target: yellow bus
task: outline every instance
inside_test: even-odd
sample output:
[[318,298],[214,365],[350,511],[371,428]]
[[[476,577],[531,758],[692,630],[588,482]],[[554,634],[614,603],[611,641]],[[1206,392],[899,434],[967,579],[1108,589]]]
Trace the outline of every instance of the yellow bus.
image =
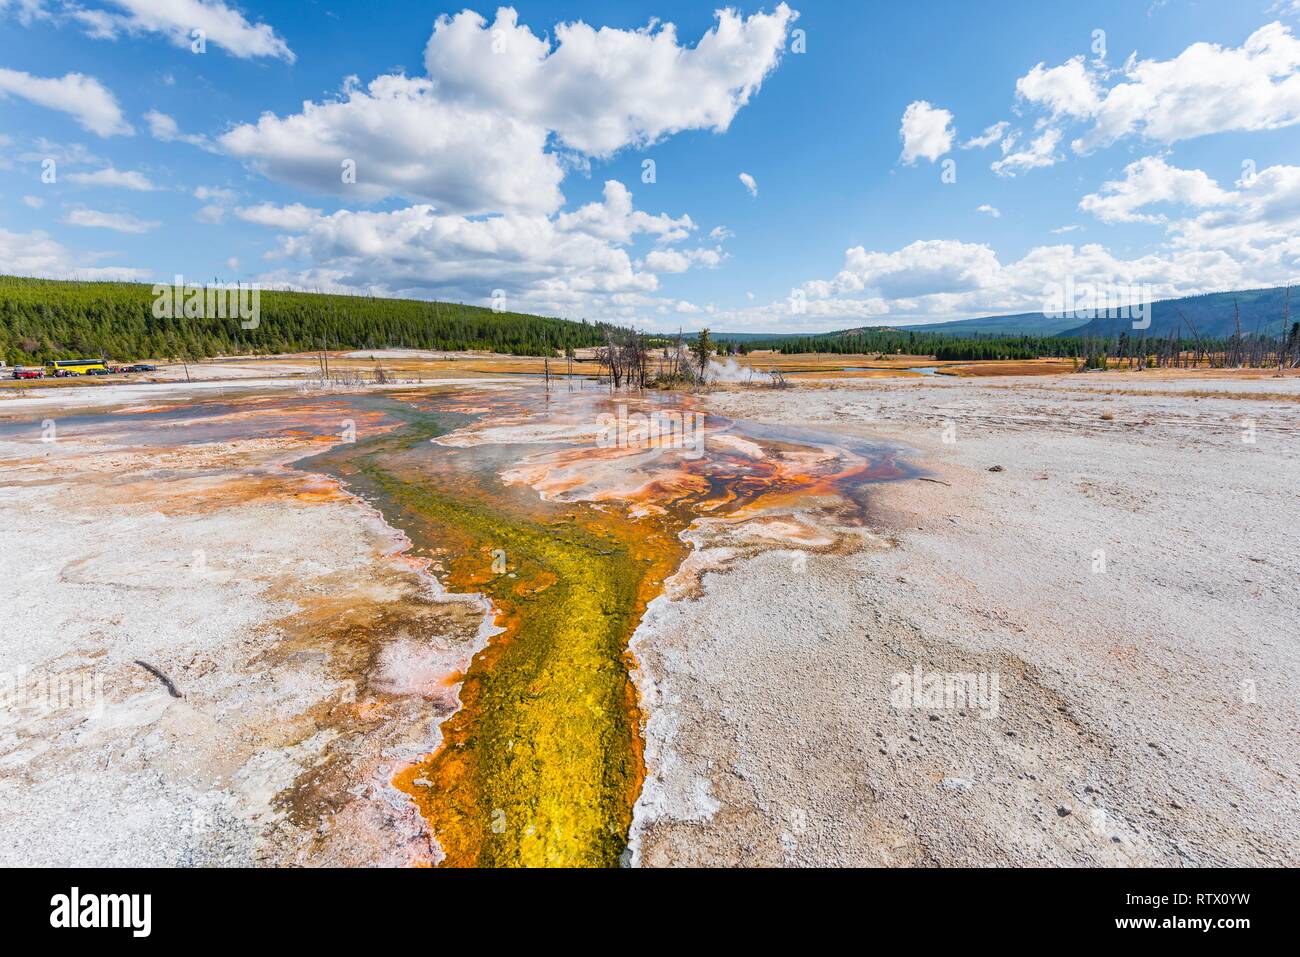
[[89,373],[93,370],[100,370],[91,374],[99,374],[108,372],[106,364],[103,360],[85,359],[72,359],[70,360],[55,360],[46,364],[47,371],[53,376],[84,375]]

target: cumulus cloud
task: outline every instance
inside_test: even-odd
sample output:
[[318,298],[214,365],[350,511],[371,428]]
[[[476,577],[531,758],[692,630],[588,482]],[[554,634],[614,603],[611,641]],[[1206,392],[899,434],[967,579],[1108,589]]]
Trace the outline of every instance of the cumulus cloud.
[[127,123],[114,95],[96,79],[79,73],[70,73],[58,78],[37,77],[25,72],[0,68],[0,97],[17,96],[43,107],[69,114],[82,127],[102,137],[133,134],[133,128]]
[[742,171],[739,175],[739,179],[753,198],[758,196],[758,187],[755,178],[750,174]]
[[847,251],[842,271],[832,279],[804,282],[798,313],[784,300],[722,314],[717,325],[723,328],[803,327],[821,329],[846,328],[860,324],[893,325],[1043,310],[1048,290],[1072,277],[1077,284],[1127,284],[1144,286],[1160,298],[1268,284],[1287,274],[1288,253],[1280,244],[1235,256],[1223,250],[1190,246],[1128,259],[1119,258],[1099,244],[1039,246],[1017,260],[1003,262],[989,246],[945,240],[915,242],[894,252],[870,251],[858,246]]
[[1082,56],[1078,56],[1057,67],[1047,68],[1041,62],[1016,82],[1016,94],[1025,100],[1047,108],[1054,117],[1066,116],[1077,118],[1086,118],[1096,115],[1101,103],[1101,93],[1096,74],[1087,67]]
[[20,23],[26,26],[38,20],[47,20],[51,18],[51,14],[45,4],[44,0],[0,0],[0,14],[13,13]]
[[286,43],[270,26],[264,23],[252,24],[238,11],[220,0],[106,0],[107,5],[92,8],[70,5],[69,14],[93,38],[114,39],[121,35],[160,34],[179,47],[190,48],[194,30],[201,30],[206,41],[241,59],[268,57],[294,62],[295,56]]
[[1131,163],[1124,170],[1123,179],[1105,182],[1099,192],[1085,196],[1079,204],[1080,210],[1091,213],[1105,223],[1135,222],[1160,223],[1165,221],[1165,215],[1139,212],[1145,207],[1156,204],[1169,203],[1202,207],[1222,205],[1231,201],[1233,197],[1201,170],[1187,170],[1169,166],[1162,157],[1152,156]]
[[318,219],[296,234],[281,238],[280,256],[308,261],[309,270],[296,274],[309,282],[312,274],[323,273],[336,285],[357,286],[380,283],[387,289],[412,294],[440,296],[474,302],[484,301],[498,288],[520,305],[542,303],[561,313],[586,305],[592,293],[651,292],[659,287],[654,273],[635,269],[627,251],[582,231],[562,231],[550,217],[513,214],[481,219],[439,215],[430,205],[422,204],[390,212],[357,212],[344,210]]
[[[719,11],[716,24],[693,47],[681,45],[671,24],[631,31],[569,23],[556,26],[554,45],[519,23],[514,9],[501,8],[491,24],[471,11],[438,19],[425,51],[426,77],[382,75],[363,87],[350,77],[337,98],[323,103],[305,102],[300,113],[283,116],[266,113],[255,123],[237,125],[219,138],[220,148],[273,179],[366,204],[391,197],[434,204],[443,212],[467,215],[498,213],[551,214],[564,204],[560,188],[567,166],[689,129],[725,130],[778,62],[794,12],[782,3],[774,12],[743,17],[731,10]],[[355,182],[340,175],[347,161],[355,163]]]
[[203,134],[184,134],[180,132],[178,125],[174,118],[155,110],[150,110],[144,116],[152,137],[163,142],[181,141],[206,150],[212,151],[211,141]]
[[[712,232],[709,245],[673,249],[698,231],[690,216],[638,211],[623,183],[607,181],[601,200],[568,210],[560,187],[567,173],[630,147],[646,146],[682,130],[725,131],[779,62],[796,13],[782,2],[772,11],[747,17],[727,8],[695,44],[679,42],[676,28],[654,22],[639,31],[560,23],[546,39],[519,23],[515,10],[502,8],[491,23],[470,11],[438,19],[425,51],[426,76],[382,75],[365,84],[349,76],[337,96],[233,126],[211,144],[266,177],[343,200],[348,208],[329,213],[305,204],[247,206],[232,215],[283,232],[273,256],[285,262],[260,278],[300,286],[482,300],[492,289],[506,289],[514,309],[637,320],[646,309],[671,308],[672,300],[655,298],[660,276],[697,268],[716,268],[726,257],[719,244],[731,234],[722,226]],[[153,135],[163,140],[184,139],[172,118],[153,112],[146,117]],[[405,200],[406,207],[370,213],[358,207],[391,199]],[[741,180],[756,194],[753,176]]]
[[[991,169],[1000,176],[1012,177],[1029,169],[1052,166],[1060,159],[1056,151],[1062,137],[1062,130],[1049,127],[1020,150],[1007,153],[1003,158],[991,164]],[[1008,142],[1004,144],[1009,151],[1012,143]]]
[[203,202],[228,203],[233,202],[237,194],[229,188],[219,187],[199,186],[194,191],[194,197]]
[[1300,268],[1300,166],[1277,165],[1235,184],[1237,188],[1217,202],[1187,202],[1188,206],[1210,207],[1190,218],[1172,222],[1167,228],[1176,247],[1195,250],[1212,249],[1225,251],[1241,261],[1264,263],[1276,258],[1286,265],[1272,276],[1271,282],[1291,282]]
[[632,194],[620,181],[609,180],[604,185],[602,202],[588,204],[573,212],[560,214],[556,221],[557,228],[564,231],[581,231],[616,244],[627,244],[638,234],[652,235],[660,242],[676,242],[686,238],[697,227],[688,215],[676,218],[663,214],[655,216],[635,209]]
[[901,119],[900,136],[903,142],[903,149],[900,160],[910,166],[922,157],[933,162],[951,149],[955,133],[952,125],[953,115],[950,111],[934,107],[928,101],[920,100],[911,103],[906,109]]
[[[894,251],[870,250],[861,246],[848,249],[841,270],[830,279],[811,280],[800,285],[799,312],[784,300],[722,314],[717,325],[728,328],[847,328],[856,324],[894,325],[1044,309],[1049,291],[1063,284],[1141,286],[1154,298],[1170,298],[1235,288],[1255,288],[1293,281],[1300,268],[1300,166],[1277,165],[1244,177],[1227,190],[1201,171],[1174,168],[1157,156],[1131,163],[1120,177],[1080,204],[1107,222],[1152,222],[1164,224],[1169,239],[1158,249],[1130,258],[1118,256],[1098,243],[1043,245],[1031,249],[1019,259],[1005,261],[988,245],[946,240],[917,241]],[[1159,203],[1181,211],[1180,218],[1157,216],[1146,209]],[[1080,229],[1077,223],[1052,231],[1060,234]]]
[[999,209],[987,203],[977,207],[976,211],[988,215],[993,218],[1001,218],[1001,213]]
[[1287,26],[1275,21],[1254,31],[1239,48],[1198,41],[1169,60],[1129,58],[1122,71],[1123,80],[1106,89],[1103,71],[1088,68],[1081,55],[1051,69],[1040,63],[1017,81],[1016,90],[1022,100],[1048,110],[1054,118],[1085,122],[1089,127],[1070,144],[1076,153],[1088,153],[1132,135],[1167,144],[1219,132],[1276,129],[1300,122],[1300,43]]
[[[338,100],[322,103],[304,103],[302,112],[284,117],[265,112],[256,124],[237,125],[219,138],[219,147],[272,179],[360,202],[373,202],[392,196],[428,201],[451,213],[476,214],[495,212],[552,212],[564,201],[559,188],[564,172],[555,154],[546,151],[547,129],[506,115],[445,101],[432,80],[385,74],[363,88],[350,79]],[[348,162],[355,164],[355,182],[344,176]]]
[[980,287],[987,277],[998,269],[996,254],[986,245],[944,240],[916,241],[893,253],[871,252],[860,246],[848,250],[842,270],[833,281],[808,283],[805,288],[810,298],[819,299],[871,290],[874,298],[895,299],[942,293],[966,292]]
[[67,181],[81,186],[94,187],[121,188],[143,192],[153,191],[159,188],[148,177],[136,171],[122,171],[110,166],[93,172],[68,174],[64,177]]
[[74,253],[41,231],[18,233],[0,228],[0,273],[4,274],[64,279],[138,281],[150,278],[149,271],[130,267],[93,265],[104,256],[81,256]]
[[698,129],[724,132],[778,63],[791,26],[798,15],[782,2],[772,12],[744,17],[731,8],[717,11],[715,24],[693,47],[680,45],[673,24],[655,24],[633,31],[604,27],[598,29],[581,22],[557,24],[554,45],[518,22],[515,9],[500,7],[492,24],[473,11],[439,17],[425,51],[425,68],[444,96],[553,131],[565,147],[592,156],[607,156],[627,146],[643,146],[680,131]]
[[235,214],[244,221],[268,227],[290,231],[303,231],[319,220],[322,210],[298,204],[280,206],[270,203],[264,203],[256,206],[240,208]]
[[989,126],[980,134],[967,140],[960,145],[964,150],[985,148],[1002,139],[1006,133],[1010,125],[1008,121],[1000,121]]
[[80,208],[69,211],[62,222],[70,225],[93,228],[101,228],[129,234],[143,234],[159,227],[161,223],[157,221],[146,221],[127,214],[105,212],[86,208]]
[[710,248],[703,247],[695,249],[680,250],[676,249],[656,249],[647,254],[644,260],[645,267],[654,273],[665,274],[682,273],[697,265],[709,268],[716,268],[726,256],[719,248]]
[[179,135],[178,123],[172,117],[155,110],[151,110],[144,115],[152,137],[165,142],[177,139]]
[[[689,216],[651,215],[635,209],[632,196],[621,182],[606,182],[602,201],[554,215],[509,213],[479,219],[441,213],[425,203],[389,212],[339,211],[328,215],[312,207],[263,205],[238,209],[238,217],[282,231],[275,258],[302,262],[302,267],[284,266],[261,277],[265,282],[343,289],[375,288],[406,295],[443,297],[475,302],[487,299],[495,289],[505,290],[513,307],[573,316],[596,310],[595,314],[635,317],[642,308],[657,303],[658,275],[716,266],[725,258],[720,248],[674,249],[670,246],[697,230]],[[627,248],[643,238],[657,246],[637,261]]]

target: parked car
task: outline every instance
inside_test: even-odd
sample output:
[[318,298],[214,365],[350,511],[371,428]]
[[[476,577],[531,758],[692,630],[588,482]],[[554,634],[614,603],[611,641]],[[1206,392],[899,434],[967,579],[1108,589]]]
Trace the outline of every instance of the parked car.
[[44,369],[36,368],[15,367],[12,374],[13,379],[40,379],[45,377],[45,373]]
[[98,368],[91,368],[86,370],[85,375],[99,376],[104,375],[110,375],[110,370],[105,367],[100,367]]

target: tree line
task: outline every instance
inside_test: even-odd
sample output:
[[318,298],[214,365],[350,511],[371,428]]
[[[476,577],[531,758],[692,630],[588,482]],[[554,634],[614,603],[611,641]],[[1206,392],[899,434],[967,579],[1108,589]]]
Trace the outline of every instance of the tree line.
[[1239,320],[1232,335],[1211,338],[1201,335],[1191,318],[1182,316],[1166,336],[1149,336],[1142,332],[1124,332],[1114,336],[1051,336],[982,334],[965,336],[883,328],[766,340],[749,346],[774,350],[782,354],[887,355],[933,356],[938,361],[980,361],[1064,358],[1079,360],[1085,368],[1101,368],[1108,364],[1195,367],[1300,367],[1300,322],[1291,321],[1288,309],[1286,322],[1277,335],[1242,330]]
[[255,328],[243,328],[239,318],[155,316],[153,286],[133,283],[73,282],[0,276],[0,354],[10,365],[37,364],[64,358],[104,358],[115,361],[158,359],[198,359],[216,356],[291,353],[325,349],[410,348],[453,351],[484,350],[513,355],[554,355],[607,342],[603,324],[550,318],[454,303],[267,290],[260,291],[260,312]]

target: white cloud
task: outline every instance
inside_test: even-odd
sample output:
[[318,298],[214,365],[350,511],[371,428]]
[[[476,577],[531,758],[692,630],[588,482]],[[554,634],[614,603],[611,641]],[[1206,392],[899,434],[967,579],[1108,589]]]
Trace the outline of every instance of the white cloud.
[[869,252],[861,246],[848,250],[843,268],[834,280],[824,283],[811,283],[804,286],[810,298],[820,299],[870,290],[872,297],[891,299],[946,293],[964,292],[979,288],[987,275],[998,270],[996,256],[990,247],[947,240],[917,241],[893,253]]
[[103,0],[121,13],[101,8],[89,9],[71,5],[69,14],[81,24],[88,34],[95,38],[112,39],[122,34],[159,33],[179,47],[190,48],[195,30],[202,30],[206,41],[239,58],[274,57],[293,63],[296,57],[281,37],[266,23],[252,24],[238,11],[219,0]]
[[112,213],[83,208],[79,208],[70,211],[63,220],[68,225],[93,228],[102,228],[129,234],[143,234],[159,227],[161,223],[157,221],[144,221],[128,214]]
[[[1142,286],[1155,298],[1168,298],[1231,289],[1263,287],[1293,281],[1300,272],[1300,166],[1271,166],[1229,192],[1198,172],[1174,169],[1153,158],[1130,165],[1125,179],[1103,188],[1103,197],[1129,197],[1126,185],[1149,184],[1150,195],[1190,210],[1193,216],[1168,222],[1169,242],[1162,248],[1126,260],[1098,244],[1038,246],[1017,260],[1003,262],[990,246],[946,240],[919,241],[892,252],[848,249],[840,272],[830,279],[811,280],[802,285],[806,310],[797,317],[784,300],[725,314],[720,327],[845,328],[865,322],[885,325],[1033,311],[1044,308],[1048,290],[1063,283]],[[1144,204],[1139,193],[1137,203],[1120,200],[1109,212],[1122,217],[1136,217]],[[1074,231],[1077,224],[1054,232]]]
[[194,191],[194,197],[202,202],[227,203],[233,202],[236,197],[235,191],[228,188],[220,187],[199,186]]
[[465,301],[484,301],[494,289],[504,289],[519,308],[531,303],[546,303],[553,312],[586,306],[592,293],[653,292],[659,284],[652,272],[636,271],[626,251],[586,232],[558,230],[554,220],[545,216],[513,214],[480,219],[440,215],[429,205],[418,205],[391,212],[355,212],[345,210],[319,218],[296,235],[281,238],[281,256],[310,262],[306,276],[322,273],[347,286],[381,283],[388,289],[415,293],[445,295]]
[[163,142],[181,141],[212,152],[213,146],[207,136],[200,134],[182,134],[174,118],[155,110],[150,110],[144,116],[152,137]]
[[[1300,167],[1279,165],[1262,170],[1255,177],[1235,183],[1236,189],[1219,202],[1199,204],[1210,207],[1193,218],[1173,222],[1167,227],[1177,247],[1193,250],[1215,249],[1224,251],[1242,261],[1265,263],[1280,260],[1287,264],[1286,270],[1271,277],[1278,282],[1292,282],[1300,269]],[[1195,207],[1196,203],[1188,202],[1184,204]]]
[[681,241],[697,228],[688,214],[675,219],[665,214],[654,216],[634,209],[632,194],[620,181],[610,180],[604,184],[603,202],[588,204],[571,213],[561,213],[556,220],[557,228],[564,231],[581,231],[616,244],[626,244],[639,233],[653,235],[662,243]]
[[116,266],[100,267],[91,264],[104,256],[78,256],[41,231],[26,233],[15,233],[0,228],[0,273],[14,275],[67,279],[135,281],[151,278],[147,270]]
[[45,0],[0,0],[0,15],[12,10],[20,23],[27,26],[38,20],[46,20],[51,19],[52,15],[45,5]]
[[738,178],[748,191],[752,197],[758,197],[758,187],[755,178],[750,174],[746,172],[741,172]]
[[1300,122],[1300,43],[1286,26],[1276,21],[1254,31],[1239,48],[1198,41],[1169,60],[1142,60],[1132,55],[1122,70],[1124,80],[1106,89],[1100,72],[1088,69],[1081,56],[1048,70],[1041,62],[1016,83],[1017,94],[1024,100],[1049,110],[1054,118],[1066,117],[1091,124],[1071,145],[1077,153],[1089,153],[1133,134],[1166,144],[1219,132],[1276,129]]
[[960,145],[963,150],[985,148],[1002,139],[1010,125],[1008,121],[1000,121],[988,127],[979,135],[971,138]]
[[235,213],[242,220],[259,225],[295,232],[305,230],[318,221],[321,216],[321,210],[298,204],[280,206],[270,203],[263,203],[256,206],[240,208]]
[[687,272],[694,264],[708,268],[716,268],[725,256],[719,248],[701,248],[688,250],[666,249],[656,249],[647,254],[644,260],[645,267],[653,272],[661,274],[671,274]]
[[24,204],[33,209],[41,209],[44,205],[44,201],[38,197],[30,195],[25,195],[23,199]]
[[78,73],[71,73],[59,78],[36,77],[24,72],[0,68],[0,98],[9,95],[17,96],[43,107],[69,114],[84,128],[101,136],[128,135],[134,132],[132,127],[127,123],[113,94],[95,79]]
[[150,135],[157,139],[164,141],[175,140],[179,135],[179,129],[175,119],[154,109],[144,115],[150,131]]
[[979,205],[976,211],[987,214],[993,218],[1001,218],[1001,213],[999,209],[987,203]]
[[554,131],[564,146],[590,156],[607,156],[627,146],[643,146],[683,130],[704,129],[723,132],[776,66],[797,13],[781,2],[772,13],[758,13],[746,18],[731,8],[715,12],[717,23],[692,47],[679,45],[673,24],[655,24],[633,31],[604,27],[596,29],[582,22],[557,24],[554,45],[518,23],[514,8],[500,7],[492,25],[472,10],[438,18],[425,52],[425,67],[444,97]]
[[[512,308],[558,315],[640,319],[645,310],[670,301],[652,297],[659,287],[658,275],[717,265],[725,257],[720,247],[677,250],[667,247],[696,230],[688,216],[652,215],[636,210],[623,183],[607,182],[603,201],[555,215],[511,213],[482,218],[445,215],[425,203],[389,212],[340,211],[327,215],[316,209],[265,205],[238,210],[239,217],[284,231],[274,257],[295,262],[261,276],[263,282],[344,290],[374,288],[390,294],[443,297],[472,302],[485,301],[495,289],[506,290]],[[625,247],[645,238],[657,244],[643,258],[634,260]]]
[[211,225],[218,225],[224,223],[229,212],[229,207],[234,201],[237,195],[234,190],[222,187],[213,187],[202,185],[194,189],[193,194],[195,198],[205,205],[196,211],[193,218],[198,222]]
[[912,165],[921,157],[933,162],[951,149],[955,133],[952,125],[953,115],[950,111],[933,107],[928,101],[920,100],[911,103],[906,109],[901,119],[900,136],[903,142],[903,150],[900,158],[903,163]]
[[1000,176],[1013,177],[1019,172],[1035,168],[1053,166],[1060,157],[1055,151],[1062,137],[1062,131],[1057,128],[1047,128],[1023,149],[1007,155],[991,164],[991,169]]
[[110,166],[90,173],[71,173],[64,177],[67,181],[81,186],[119,188],[147,192],[159,189],[145,175],[136,171],[120,171]]
[[[508,116],[443,101],[433,81],[385,74],[363,89],[349,79],[341,99],[324,103],[304,103],[303,112],[282,118],[266,112],[256,123],[237,126],[219,137],[219,144],[228,154],[248,161],[258,171],[273,179],[359,202],[373,202],[392,196],[431,201],[447,212],[474,214],[508,211],[551,212],[560,207],[563,171],[556,155],[546,152],[547,130]],[[344,182],[344,162],[355,163],[355,183]]]
[[1201,170],[1187,170],[1169,166],[1162,157],[1150,156],[1134,162],[1125,167],[1123,179],[1103,183],[1100,192],[1084,196],[1078,209],[1092,214],[1105,223],[1135,222],[1162,223],[1167,219],[1164,215],[1138,212],[1144,207],[1160,203],[1169,203],[1199,207],[1218,206],[1229,202],[1234,198]]
[[81,144],[63,144],[38,136],[32,143],[33,148],[16,156],[21,162],[39,163],[48,158],[54,159],[62,166],[93,165],[104,165],[107,161],[90,152]]
[[201,223],[212,225],[218,225],[224,222],[227,211],[225,207],[213,204],[209,204],[203,206],[195,212],[194,219]]
[[1054,117],[1067,116],[1075,118],[1086,118],[1096,115],[1101,102],[1100,87],[1095,73],[1088,69],[1082,56],[1076,56],[1060,66],[1048,69],[1041,62],[1016,82],[1016,92],[1019,97],[1049,109]]
[[[491,25],[472,11],[438,19],[425,51],[426,77],[382,75],[363,88],[351,77],[336,100],[304,104],[301,113],[281,117],[267,112],[254,124],[240,124],[219,137],[220,148],[273,179],[367,204],[391,197],[436,204],[441,212],[471,215],[498,213],[550,214],[564,203],[559,187],[567,167],[688,129],[725,130],[779,60],[794,12],[782,3],[773,13],[743,17],[728,9],[717,13],[717,24],[693,47],[681,47],[671,24],[631,31],[569,23],[556,26],[554,46],[518,23],[514,9],[502,8]],[[343,182],[341,163],[355,161],[355,182]],[[562,154],[551,147],[559,145],[580,155]]]

